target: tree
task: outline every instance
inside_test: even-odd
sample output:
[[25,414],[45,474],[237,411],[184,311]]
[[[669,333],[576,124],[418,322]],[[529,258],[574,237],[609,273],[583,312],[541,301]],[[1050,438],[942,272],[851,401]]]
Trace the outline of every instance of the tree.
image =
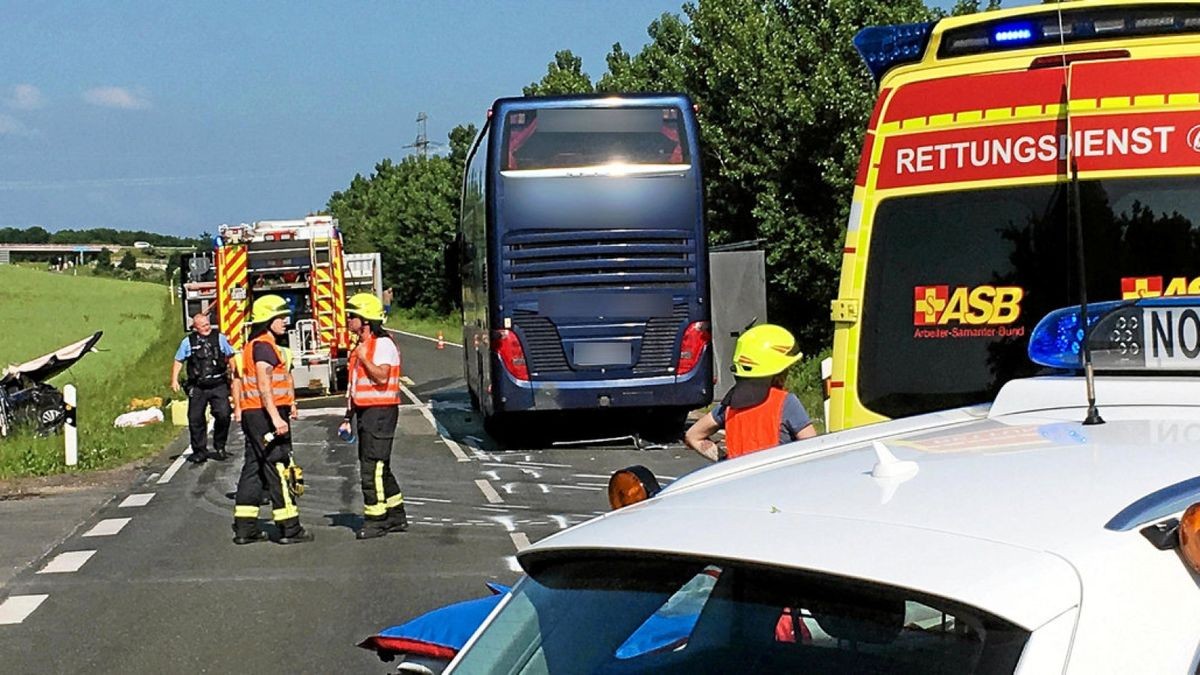
[[586,94],[594,91],[590,77],[582,71],[582,58],[575,56],[569,49],[556,52],[553,61],[549,63],[546,75],[538,82],[534,82],[522,89],[525,96],[547,96],[567,94]]
[[337,217],[350,252],[379,251],[382,259],[384,284],[394,289],[394,304],[401,307],[418,308],[441,313],[449,312],[446,273],[443,267],[443,247],[452,240],[457,226],[459,192],[464,159],[469,146],[465,139],[474,137],[474,126],[456,128],[450,135],[451,156],[407,157],[398,164],[386,159],[379,161],[371,177],[355,176],[347,190],[334,193],[328,204],[329,212]]
[[96,259],[96,269],[112,269],[112,255],[110,250],[106,248],[101,248],[97,254]]
[[118,265],[119,269],[127,271],[134,271],[137,267],[137,262],[136,258],[132,252],[127,250],[124,253]]

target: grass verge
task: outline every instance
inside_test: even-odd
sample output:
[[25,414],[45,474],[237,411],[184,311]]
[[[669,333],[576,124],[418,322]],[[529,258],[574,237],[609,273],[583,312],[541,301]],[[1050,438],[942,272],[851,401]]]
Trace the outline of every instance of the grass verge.
[[[4,330],[0,362],[24,361],[102,329],[105,334],[97,346],[102,352],[85,356],[78,365],[51,381],[57,388],[73,383],[79,390],[79,464],[70,471],[82,471],[116,466],[153,454],[180,431],[168,421],[142,428],[114,429],[112,421],[127,409],[131,398],[169,397],[168,380],[170,364],[181,337],[179,321],[163,286],[85,277],[66,277],[38,271],[0,269],[0,325],[20,327]],[[0,479],[68,472],[64,459],[64,442],[61,434],[40,438],[25,430],[0,441]]]
[[463,330],[461,318],[458,314],[440,315],[425,310],[413,309],[393,308],[385,324],[389,328],[409,332],[435,339],[441,330],[445,340],[457,343],[461,342]]

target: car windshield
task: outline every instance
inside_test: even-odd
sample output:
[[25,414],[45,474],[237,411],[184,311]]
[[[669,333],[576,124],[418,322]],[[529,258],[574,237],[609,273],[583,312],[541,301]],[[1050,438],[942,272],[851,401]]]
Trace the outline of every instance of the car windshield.
[[689,163],[685,131],[679,109],[673,108],[553,108],[508,113],[505,126],[504,170],[531,170],[599,166],[611,164],[632,165],[683,165]]
[[[883,200],[875,213],[863,303],[859,398],[865,406],[885,416],[896,417],[989,401],[1007,380],[1037,374],[1027,357],[1028,336],[1039,319],[1052,310],[1078,303],[1076,255],[1066,210],[1066,190],[1062,182],[1045,185],[948,192]],[[1200,293],[1200,197],[1193,177],[1088,180],[1080,183],[1089,301]]]
[[615,674],[653,672],[710,673],[810,672],[815,673],[1012,673],[1029,634],[1013,625],[973,609],[899,589],[815,573],[717,561],[600,557],[547,564],[522,581],[503,609],[461,656],[454,672],[533,675],[557,673]]

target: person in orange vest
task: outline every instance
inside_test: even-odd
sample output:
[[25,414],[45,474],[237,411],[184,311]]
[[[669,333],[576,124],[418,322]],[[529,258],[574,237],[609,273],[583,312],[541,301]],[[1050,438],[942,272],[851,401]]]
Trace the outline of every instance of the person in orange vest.
[[305,543],[313,540],[313,535],[301,526],[294,496],[286,484],[292,448],[289,421],[297,417],[293,384],[287,361],[276,340],[286,331],[285,319],[290,313],[286,300],[276,295],[265,295],[255,300],[251,313],[252,333],[240,356],[241,366],[240,407],[242,428],[246,444],[245,458],[235,495],[234,544],[247,544],[266,539],[258,524],[260,500],[265,485],[273,510],[273,519],[280,531],[279,544]]
[[[793,441],[816,436],[816,431],[806,410],[797,397],[784,388],[787,370],[802,357],[793,335],[782,327],[770,323],[752,327],[740,336],[735,347],[732,369],[736,377],[736,384],[716,407],[689,428],[684,439],[686,445],[711,461],[733,458]],[[726,449],[723,453],[711,437],[724,428]]]
[[347,329],[357,337],[357,345],[350,354],[348,367],[349,381],[346,415],[338,430],[340,436],[349,437],[353,421],[357,421],[358,449],[364,506],[364,522],[357,534],[357,539],[370,539],[407,530],[408,523],[402,494],[390,465],[392,448],[400,405],[401,356],[394,342],[383,330],[382,323],[386,318],[383,305],[379,298],[370,293],[358,293],[346,301]]

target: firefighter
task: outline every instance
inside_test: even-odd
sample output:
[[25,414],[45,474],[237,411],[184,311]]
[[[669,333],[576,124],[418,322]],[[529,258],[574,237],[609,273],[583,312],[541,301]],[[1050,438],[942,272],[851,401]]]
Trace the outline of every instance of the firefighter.
[[[736,377],[736,384],[716,407],[695,423],[685,434],[685,444],[711,461],[731,458],[817,435],[806,410],[797,397],[784,388],[787,370],[802,357],[793,335],[781,326],[765,324],[752,327],[740,336],[735,347],[732,369]],[[726,449],[723,453],[711,437],[724,427]]]
[[402,495],[390,465],[392,444],[398,419],[400,394],[401,356],[394,342],[382,329],[385,314],[382,302],[372,293],[360,293],[351,297],[346,304],[347,328],[358,340],[349,358],[349,381],[347,413],[338,430],[343,436],[350,433],[352,422],[356,420],[358,431],[358,449],[364,505],[364,523],[357,535],[357,539],[370,539],[407,530],[408,524]]
[[[209,317],[202,312],[192,317],[192,329],[179,345],[171,371],[171,389],[176,392],[180,391],[179,375],[185,363],[187,371],[186,390],[188,397],[188,422],[192,452],[187,461],[200,464],[211,458],[219,461],[227,459],[226,446],[231,418],[229,374],[235,354],[226,337],[212,327]],[[207,437],[206,408],[211,408],[213,420],[213,453],[207,452]]]
[[235,499],[234,544],[248,544],[266,538],[257,523],[262,490],[265,485],[273,510],[273,519],[279,530],[279,544],[311,542],[314,537],[299,524],[299,512],[287,482],[291,450],[291,440],[288,418],[295,418],[294,389],[284,356],[276,341],[285,331],[285,318],[291,313],[284,299],[275,295],[265,295],[255,300],[251,312],[252,334],[241,355],[241,416],[246,445],[244,464],[239,479]]

